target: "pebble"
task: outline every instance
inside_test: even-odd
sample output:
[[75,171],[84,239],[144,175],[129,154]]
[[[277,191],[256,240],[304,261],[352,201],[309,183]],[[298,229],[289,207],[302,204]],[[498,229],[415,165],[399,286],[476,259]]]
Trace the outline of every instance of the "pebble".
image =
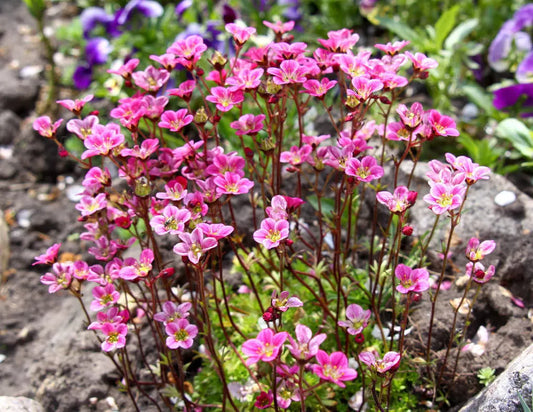
[[511,204],[516,201],[517,197],[515,193],[510,191],[505,190],[500,192],[495,196],[494,201],[496,204],[503,207]]
[[73,202],[78,202],[81,200],[82,196],[81,194],[85,189],[83,186],[75,184],[76,185],[68,186],[65,191],[65,192],[68,199]]

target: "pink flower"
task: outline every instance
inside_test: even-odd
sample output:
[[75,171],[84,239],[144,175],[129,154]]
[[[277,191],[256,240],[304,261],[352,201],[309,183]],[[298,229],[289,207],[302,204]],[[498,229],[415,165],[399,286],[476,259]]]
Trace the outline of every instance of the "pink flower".
[[263,23],[265,26],[273,30],[275,34],[280,34],[280,35],[292,30],[294,27],[295,22],[293,21],[292,20],[284,23],[280,21],[277,21],[274,23],[269,22],[264,20]]
[[430,110],[428,115],[427,120],[432,129],[434,134],[438,136],[459,136],[459,133],[456,127],[455,121],[450,117],[441,114],[436,110]]
[[189,311],[192,306],[191,302],[185,302],[178,305],[171,301],[167,301],[162,304],[163,311],[156,313],[153,317],[156,321],[163,322],[165,325],[179,319],[186,319],[189,315]]
[[274,248],[278,246],[282,240],[288,238],[289,232],[289,222],[285,220],[279,220],[277,221],[271,218],[265,218],[261,223],[261,228],[257,230],[253,233],[253,237],[256,242],[261,244],[268,249]]
[[170,76],[169,72],[164,69],[158,69],[152,66],[148,66],[144,71],[139,71],[132,73],[133,80],[137,86],[147,91],[151,92],[155,92],[160,90],[167,82]]
[[325,77],[319,82],[318,80],[312,79],[305,81],[303,85],[304,90],[301,90],[300,93],[306,93],[313,96],[320,98],[324,97],[327,92],[331,89],[337,84],[337,80],[330,80]]
[[264,69],[259,68],[253,69],[244,68],[236,73],[235,75],[227,79],[226,83],[231,86],[229,90],[242,90],[255,89],[260,85],[261,81],[261,77],[264,73]]
[[184,39],[175,41],[167,50],[167,53],[171,53],[176,55],[180,64],[181,64],[189,70],[191,70],[207,48],[203,41],[203,37],[196,35],[191,35]]
[[351,335],[356,335],[362,332],[362,331],[367,325],[371,314],[371,310],[363,310],[362,307],[356,304],[350,304],[346,309],[346,316],[349,321],[339,321],[338,324],[339,326],[347,328],[347,332]]
[[140,277],[146,277],[152,269],[152,263],[154,259],[154,254],[152,250],[148,248],[141,251],[140,257],[138,262],[135,258],[126,258],[124,261],[124,266],[119,270],[118,275],[121,278],[127,280],[134,280]]
[[402,294],[406,294],[410,292],[423,292],[429,288],[429,274],[427,270],[423,268],[413,269],[403,264],[399,264],[395,270],[395,276],[400,280],[400,284],[396,286],[396,290]]
[[468,262],[466,265],[466,275],[470,276],[475,283],[482,284],[486,283],[495,275],[495,267],[491,264],[486,271],[484,265],[479,262]]
[[496,242],[493,240],[487,240],[480,243],[479,239],[472,237],[469,241],[466,250],[466,257],[472,262],[476,262],[481,260],[487,255],[493,252],[496,246]]
[[111,182],[111,176],[108,168],[107,167],[103,170],[100,168],[95,166],[90,169],[87,172],[82,183],[83,186],[91,190],[95,193],[99,190],[104,186],[108,186]]
[[101,345],[101,349],[106,352],[107,352],[124,347],[126,343],[127,327],[124,323],[114,324],[116,323],[104,323],[101,328],[101,332],[105,335],[105,339]]
[[63,119],[61,119],[52,124],[51,120],[49,116],[41,116],[36,119],[33,123],[33,129],[38,132],[42,136],[48,138],[55,138],[56,132],[59,127],[63,121]]
[[110,282],[104,286],[97,286],[92,290],[92,294],[95,299],[91,302],[90,309],[94,311],[100,311],[101,309],[108,308],[114,305],[118,301],[120,294]]
[[367,365],[372,371],[376,372],[380,375],[382,375],[389,371],[394,372],[398,367],[401,359],[401,355],[396,352],[387,352],[383,357],[383,359],[376,358],[377,354],[370,351],[366,351],[359,354],[359,361]]
[[235,23],[230,23],[225,25],[225,30],[232,34],[235,41],[238,46],[242,46],[252,35],[256,33],[256,29],[252,27],[244,27]]
[[330,31],[327,33],[328,39],[326,40],[322,39],[318,39],[318,42],[325,48],[334,53],[344,53],[351,49],[355,45],[359,39],[359,34],[352,34],[352,30],[346,29],[341,29],[336,31]]
[[360,160],[355,158],[350,158],[347,162],[345,172],[348,176],[354,176],[358,181],[368,182],[372,180],[381,178],[384,173],[383,168],[377,164],[377,160],[370,156],[366,156]]
[[288,348],[292,355],[298,360],[308,360],[317,354],[320,345],[327,337],[326,333],[321,333],[312,338],[312,332],[310,328],[302,324],[298,324],[295,329],[296,337],[296,341],[289,335],[288,337],[290,344]]
[[61,248],[61,243],[56,243],[47,249],[46,253],[38,256],[33,259],[37,260],[31,265],[44,264],[51,265],[55,263],[60,246]]
[[273,82],[279,85],[303,83],[307,80],[305,76],[307,71],[295,60],[285,60],[281,62],[280,68],[271,67],[273,68],[267,68],[267,72],[273,76]]
[[298,298],[294,296],[290,297],[290,293],[287,291],[282,291],[278,297],[277,291],[273,291],[271,298],[271,306],[275,309],[281,312],[287,312],[288,308],[297,307],[302,307],[303,305],[302,301]]
[[164,112],[161,117],[161,121],[157,125],[162,128],[166,128],[174,132],[178,132],[185,126],[189,124],[193,121],[194,117],[188,113],[187,109],[180,109],[177,111],[173,111],[169,110]]
[[411,61],[413,65],[414,70],[421,72],[426,71],[430,69],[436,68],[438,66],[438,62],[436,60],[429,58],[423,54],[418,52],[414,55],[408,51],[406,51],[405,54]]
[[76,115],[79,115],[83,109],[86,103],[87,103],[92,100],[94,96],[92,95],[88,95],[81,99],[69,100],[71,99],[59,100],[55,102],[59,104]]
[[398,186],[394,191],[394,193],[392,194],[386,191],[381,191],[376,194],[377,201],[388,207],[391,212],[399,214],[403,213],[409,208],[413,206],[416,200],[417,196],[417,191],[409,191],[407,187],[403,186]]
[[80,199],[79,203],[75,205],[75,208],[80,211],[82,216],[89,216],[100,210],[104,210],[107,206],[106,193],[99,193],[96,197],[88,196],[84,196]]
[[119,106],[115,108],[110,111],[110,115],[111,117],[119,120],[122,125],[130,130],[135,130],[138,126],[139,121],[145,114],[147,109],[146,104],[144,100],[140,98],[135,98],[133,97],[131,98],[122,99]]
[[277,221],[280,220],[288,220],[287,205],[287,201],[285,197],[280,195],[277,195],[272,198],[271,202],[271,206],[267,207],[265,210],[268,217]]
[[214,182],[217,187],[217,193],[220,195],[225,194],[230,195],[234,195],[248,193],[254,185],[254,182],[246,178],[241,178],[238,173],[225,172],[223,176],[221,175],[215,177]]
[[48,272],[39,278],[42,284],[49,285],[48,293],[54,293],[62,289],[68,289],[71,283],[73,272],[72,265],[57,262],[53,264],[52,269],[53,273]]
[[228,88],[222,87],[217,86],[210,89],[210,95],[206,96],[206,100],[216,104],[216,108],[222,112],[226,112],[232,109],[235,105],[240,103],[244,101],[244,95],[242,90],[232,90]]
[[218,240],[222,239],[228,236],[234,231],[234,227],[226,225],[219,223],[210,224],[206,223],[200,223],[196,226],[201,229],[206,236],[216,238],[214,239]]
[[273,399],[273,395],[271,391],[269,389],[268,393],[263,391],[261,391],[259,395],[258,395],[254,404],[254,406],[258,409],[264,409],[268,408],[272,405]]
[[193,80],[188,80],[183,82],[176,88],[168,90],[168,94],[173,96],[177,96],[181,98],[187,102],[189,101],[196,86],[196,82]]
[[129,319],[129,312],[126,310],[121,311],[116,307],[110,307],[107,312],[99,312],[96,314],[97,320],[91,323],[86,329],[93,330],[101,330],[105,323],[115,324],[124,323]]
[[316,357],[318,364],[312,365],[312,371],[322,379],[332,382],[343,388],[345,387],[344,381],[348,381],[356,379],[358,375],[356,370],[348,367],[348,360],[345,354],[341,352],[334,352],[329,356],[324,350],[318,350]]
[[452,210],[459,208],[463,201],[463,197],[466,189],[463,185],[455,185],[436,183],[431,188],[429,194],[424,196],[423,200],[430,204],[430,208],[435,214],[439,215]]
[[230,127],[236,130],[235,134],[239,136],[244,135],[252,135],[257,133],[264,128],[263,121],[266,116],[261,114],[256,116],[250,114],[246,114],[242,116],[237,120],[231,123]]
[[168,233],[174,235],[182,233],[185,229],[185,225],[191,218],[191,214],[189,210],[185,209],[179,209],[173,205],[167,205],[162,211],[160,215],[154,217],[150,220],[150,224],[154,231],[159,235],[164,235]]
[[480,180],[488,180],[490,173],[490,168],[486,167],[473,162],[469,157],[464,156],[460,156],[456,157],[450,153],[446,153],[445,156],[447,161],[459,174],[464,175],[465,182],[469,185],[473,184]]
[[380,80],[374,79],[370,79],[363,76],[359,76],[352,79],[352,84],[355,89],[354,96],[362,102],[367,100],[375,94],[375,93],[383,88],[383,84]]
[[72,119],[67,122],[66,126],[67,130],[75,135],[82,140],[85,140],[86,137],[92,134],[93,127],[100,122],[99,121],[98,117],[94,115],[90,115],[83,119]]
[[400,117],[402,122],[408,129],[413,130],[423,121],[424,114],[424,110],[422,105],[418,102],[414,102],[409,110],[406,105],[400,104],[396,110]]
[[273,329],[267,328],[260,331],[256,338],[250,339],[244,342],[242,346],[242,353],[248,357],[245,365],[249,365],[259,362],[257,361],[270,362],[277,358],[284,343],[288,336],[287,332],[274,333]]
[[380,50],[381,50],[389,55],[393,56],[397,54],[401,49],[410,43],[410,41],[397,41],[393,43],[389,42],[386,44],[375,44],[375,47]]
[[165,53],[161,55],[149,55],[150,59],[158,63],[166,70],[170,72],[174,69],[178,62],[174,54],[166,53]]
[[165,327],[165,332],[169,335],[166,340],[166,345],[171,349],[175,349],[180,348],[187,349],[191,347],[193,343],[193,339],[197,336],[198,332],[198,328],[194,325],[190,324],[186,319],[178,319],[171,322],[167,323]]
[[99,155],[109,155],[110,151],[119,146],[125,141],[124,135],[120,134],[120,126],[113,123],[106,126],[98,124],[94,125],[92,132],[92,134],[87,136],[84,141],[84,144],[87,149],[80,157],[83,159]]
[[289,163],[294,166],[300,165],[308,160],[309,156],[312,151],[312,147],[305,143],[302,147],[294,146],[291,147],[290,151],[283,151],[280,155],[280,162],[285,163]]
[[191,263],[196,264],[198,263],[202,255],[209,250],[217,246],[217,240],[212,237],[204,237],[203,231],[199,228],[195,228],[191,233],[185,232],[178,235],[182,241],[174,246],[173,251],[177,254],[188,258]]
[[155,195],[159,199],[168,199],[174,201],[178,201],[184,198],[187,194],[186,186],[187,182],[184,178],[180,178],[178,179],[174,179],[169,181],[165,186],[165,193],[160,192]]
[[121,76],[125,79],[127,80],[131,79],[132,72],[133,72],[140,62],[140,60],[135,58],[127,61],[126,63],[115,70],[110,69],[106,71],[111,74],[116,74]]
[[159,139],[145,139],[141,144],[141,146],[135,145],[132,149],[128,148],[122,149],[121,153],[120,151],[121,156],[126,157],[130,156],[145,160],[157,150],[159,146]]

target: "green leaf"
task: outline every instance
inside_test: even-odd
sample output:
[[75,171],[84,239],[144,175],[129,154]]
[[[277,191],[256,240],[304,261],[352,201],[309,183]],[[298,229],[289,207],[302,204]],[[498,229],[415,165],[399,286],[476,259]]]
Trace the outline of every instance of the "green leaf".
[[520,152],[525,158],[533,159],[533,139],[531,130],[522,122],[513,118],[508,118],[499,123],[496,129],[496,135],[510,141],[514,148]]
[[435,32],[436,32],[434,45],[435,45],[437,49],[441,49],[445,38],[446,38],[455,25],[456,21],[456,18],[460,8],[460,4],[456,4],[456,5],[447,10],[443,13],[439,19],[435,24]]
[[485,111],[489,116],[493,117],[497,117],[497,111],[494,107],[492,103],[492,96],[488,93],[482,88],[478,85],[474,83],[470,83],[463,86],[462,89],[463,93],[469,98],[469,100]]
[[479,24],[479,20],[474,18],[475,19],[470,19],[463,22],[458,25],[449,35],[446,39],[444,43],[444,48],[449,49],[449,50],[454,48],[466,38]]
[[418,46],[422,44],[423,40],[421,36],[415,31],[405,24],[397,20],[392,19],[384,17],[380,17],[378,20],[379,24],[400,37],[400,38],[411,41],[413,44],[413,46]]

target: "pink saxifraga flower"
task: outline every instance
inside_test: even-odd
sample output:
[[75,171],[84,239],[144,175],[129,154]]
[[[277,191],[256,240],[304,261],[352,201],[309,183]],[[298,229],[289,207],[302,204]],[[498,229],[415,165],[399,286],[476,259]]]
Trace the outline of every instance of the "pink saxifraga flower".
[[235,134],[239,136],[246,135],[253,135],[257,133],[264,128],[263,121],[266,116],[261,114],[256,116],[250,114],[246,114],[242,116],[237,120],[231,123],[230,127],[236,130]]
[[271,218],[265,218],[261,223],[261,227],[253,233],[253,237],[256,242],[262,244],[265,248],[270,249],[277,247],[280,243],[284,239],[288,238],[289,234],[289,222],[285,220],[275,220]]
[[318,97],[319,98],[323,98],[327,92],[331,89],[337,84],[337,80],[330,80],[327,78],[323,78],[320,82],[316,79],[312,79],[308,80],[303,83],[303,90],[300,91],[300,93],[306,93],[312,96]]
[[141,253],[138,261],[134,258],[125,258],[123,267],[119,269],[118,276],[121,278],[127,280],[134,280],[140,277],[143,278],[147,276],[152,269],[152,264],[154,260],[154,254],[152,250],[146,247]]
[[367,100],[375,94],[375,93],[383,88],[383,84],[380,80],[374,79],[370,79],[363,76],[359,76],[352,79],[352,84],[355,90],[353,92],[354,96],[362,102]]
[[368,321],[371,315],[371,310],[363,310],[362,307],[356,304],[350,304],[346,309],[346,315],[347,321],[339,321],[338,324],[339,326],[347,328],[347,332],[351,335],[356,335],[362,332],[364,328],[368,325]]
[[410,44],[410,41],[397,41],[393,43],[389,42],[385,44],[376,44],[373,46],[391,56],[393,56],[397,54],[400,50],[409,44]]
[[50,293],[54,293],[60,290],[69,288],[71,283],[73,274],[72,265],[70,264],[56,262],[52,266],[52,272],[45,273],[44,275],[40,277],[40,282],[44,284],[49,286],[48,291]]
[[481,260],[487,255],[493,252],[496,246],[496,242],[493,240],[488,240],[481,242],[477,238],[473,237],[469,240],[466,250],[466,257],[472,262],[476,262]]
[[171,301],[167,301],[162,304],[163,311],[157,313],[153,316],[155,320],[161,322],[165,324],[175,321],[179,319],[186,319],[189,315],[189,311],[192,306],[191,302],[186,302],[179,304],[179,305]]
[[170,76],[169,72],[164,69],[158,69],[152,66],[148,66],[144,71],[139,71],[132,73],[132,78],[135,84],[139,87],[149,92],[156,92],[160,90],[167,82]]
[[411,61],[413,65],[414,71],[424,72],[430,69],[436,68],[438,66],[438,62],[436,60],[429,58],[423,54],[418,52],[414,55],[408,51],[406,51],[405,54]]
[[99,123],[99,118],[94,115],[90,115],[83,119],[72,119],[67,122],[66,127],[68,131],[76,135],[81,140],[85,140],[86,137],[92,134],[92,131],[95,125]]
[[244,26],[244,27],[236,23],[229,23],[225,25],[226,31],[233,35],[235,41],[238,46],[242,46],[252,35],[256,33],[256,29],[252,27],[248,27]]
[[260,331],[256,338],[250,339],[244,342],[242,346],[242,353],[248,357],[245,365],[249,365],[259,362],[257,361],[270,362],[277,358],[281,350],[283,344],[288,336],[287,332],[274,333],[273,329],[267,328]]
[[255,401],[254,406],[258,409],[264,409],[268,408],[272,405],[273,401],[273,395],[271,391],[269,389],[268,393],[263,391],[260,392]]
[[358,375],[355,369],[350,368],[348,365],[348,360],[345,354],[341,352],[334,352],[329,356],[324,350],[318,350],[316,357],[318,364],[312,365],[312,371],[322,379],[329,381],[338,385],[343,388],[345,387],[344,381],[348,381],[356,379]]
[[242,90],[231,90],[228,88],[218,86],[211,88],[210,93],[205,99],[210,102],[215,103],[217,109],[223,112],[226,112],[230,110],[236,105],[244,101],[244,95]]
[[248,193],[254,185],[254,182],[246,178],[242,178],[238,173],[225,172],[224,175],[220,175],[215,177],[214,182],[217,187],[217,193],[220,195],[224,194],[231,195],[236,195],[241,194]]
[[457,157],[450,153],[446,153],[445,156],[447,161],[456,171],[458,175],[464,175],[465,182],[469,185],[473,184],[480,180],[488,180],[490,177],[490,169],[485,166],[481,166],[478,164],[473,162],[469,157],[463,156],[459,156]]
[[61,247],[61,243],[56,243],[47,249],[46,253],[38,256],[33,259],[37,260],[31,265],[33,266],[39,264],[44,264],[51,265],[55,263],[56,261],[59,249]]
[[320,333],[313,337],[311,329],[305,325],[299,324],[295,327],[296,341],[289,335],[288,337],[290,344],[288,348],[292,355],[298,360],[309,360],[318,353],[320,345],[328,336],[324,333]]
[[172,322],[167,323],[165,327],[165,331],[168,336],[166,340],[166,345],[171,349],[179,349],[177,348],[187,349],[191,347],[193,343],[194,339],[198,335],[198,330],[197,326],[191,324],[185,319],[179,319]]
[[287,220],[289,216],[287,210],[288,205],[287,204],[287,200],[285,196],[279,195],[275,195],[271,200],[271,206],[266,207],[265,211],[268,217],[276,221],[281,220]]
[[430,110],[427,119],[428,123],[431,127],[435,135],[440,136],[459,136],[455,121],[449,116],[442,115],[436,110]]
[[289,163],[294,166],[299,165],[307,161],[312,151],[312,147],[308,144],[304,144],[300,147],[296,146],[292,146],[290,151],[283,151],[280,155],[280,162],[285,163]]
[[364,351],[359,354],[359,361],[367,365],[371,370],[375,372],[379,375],[383,375],[389,371],[394,372],[398,367],[401,359],[401,355],[399,353],[391,351],[385,354],[382,359],[377,358],[377,354],[370,351]]
[[94,299],[90,305],[90,309],[94,311],[99,311],[105,308],[108,308],[112,306],[119,300],[120,294],[110,282],[106,286],[95,286],[92,292]]
[[423,292],[429,288],[429,274],[427,270],[423,268],[413,269],[403,264],[399,264],[395,270],[395,274],[396,278],[400,281],[400,284],[396,286],[396,290],[402,294],[406,294],[410,292]]
[[123,323],[104,323],[100,330],[105,336],[104,340],[101,344],[101,348],[104,352],[108,352],[117,349],[123,348],[126,343],[126,336],[128,331],[127,326]]
[[455,210],[461,206],[466,189],[463,185],[456,185],[437,183],[431,187],[429,194],[424,196],[423,200],[431,205],[429,207],[435,214],[440,215],[446,212]]
[[279,298],[277,291],[273,291],[271,298],[271,306],[275,309],[281,312],[286,312],[289,308],[298,307],[302,307],[303,305],[301,300],[295,296],[290,296],[290,292],[286,291],[282,291],[279,295]]
[[371,156],[365,156],[360,160],[355,158],[351,158],[347,161],[345,171],[346,175],[355,177],[358,181],[367,182],[372,180],[379,179],[383,176],[384,172],[383,168],[377,164],[377,160]]
[[71,99],[59,100],[55,102],[59,104],[76,115],[79,115],[83,109],[86,103],[87,103],[92,100],[94,96],[92,95],[87,95],[81,99],[69,100]]
[[173,251],[177,254],[188,258],[191,263],[198,264],[200,259],[205,252],[217,246],[218,243],[216,239],[212,237],[204,237],[203,231],[199,228],[195,228],[191,233],[185,232],[178,235],[182,241],[174,246]]
[[76,209],[80,211],[82,216],[89,216],[97,212],[106,208],[107,206],[106,193],[99,193],[96,197],[88,196],[83,196],[80,200],[75,206]]
[[180,109],[177,111],[166,111],[161,115],[161,120],[157,125],[162,128],[166,128],[174,132],[178,132],[184,127],[192,122],[194,117],[188,113],[187,109]]
[[402,186],[398,186],[394,191],[394,193],[392,194],[386,191],[381,191],[376,194],[376,198],[378,202],[388,207],[392,214],[393,213],[402,214],[409,208],[413,206],[416,200],[417,196],[417,191],[409,191],[408,187]]
[[62,123],[64,119],[61,119],[53,123],[52,122],[49,116],[41,116],[36,119],[33,123],[33,129],[39,133],[42,136],[46,138],[55,138],[56,132],[59,127]]
[[132,148],[126,148],[121,150],[120,155],[124,157],[130,156],[144,160],[148,158],[151,155],[158,149],[159,145],[159,139],[146,139],[141,143],[141,146],[136,145]]
[[292,21],[285,22],[277,21],[273,23],[268,21],[263,20],[263,24],[267,27],[274,31],[274,33],[279,34],[281,34],[280,35],[292,30],[294,28],[295,22],[291,20]]
[[281,62],[281,63],[279,68],[274,67],[267,69],[267,72],[273,76],[273,82],[279,85],[303,83],[307,80],[306,75],[306,70],[295,60],[285,60]]
[[478,262],[472,263],[474,262],[468,262],[466,265],[466,275],[470,276],[475,283],[482,284],[486,283],[495,275],[495,267],[492,265],[490,265],[487,270],[482,263]]
[[150,224],[154,231],[159,235],[164,235],[168,233],[174,235],[183,233],[186,223],[190,220],[192,216],[189,210],[183,208],[180,209],[173,205],[165,206],[160,215],[155,216],[150,220]]
[[106,126],[98,124],[94,125],[91,135],[87,136],[84,141],[84,145],[88,150],[84,151],[80,158],[84,159],[100,155],[106,156],[115,148],[116,148],[126,141],[124,135],[120,133],[120,126],[116,124],[112,123]]

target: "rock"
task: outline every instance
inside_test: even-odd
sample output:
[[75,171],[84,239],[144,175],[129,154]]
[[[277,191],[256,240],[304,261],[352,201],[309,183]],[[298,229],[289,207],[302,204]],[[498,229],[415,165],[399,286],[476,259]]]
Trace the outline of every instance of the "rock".
[[490,412],[521,412],[523,409],[520,402],[519,395],[523,398],[527,405],[531,407],[531,403],[533,376],[533,343],[508,365],[504,372],[497,377],[495,381],[482,391],[473,399],[468,402],[464,407],[460,409],[460,412],[475,412],[479,411]]
[[20,127],[20,118],[14,113],[10,110],[7,110],[0,112],[0,146],[5,146],[9,145],[13,143],[15,137],[18,135]]
[[45,412],[45,411],[42,405],[34,400],[24,397],[20,397],[0,396],[0,410],[4,412]]
[[7,68],[0,70],[0,110],[10,110],[16,113],[24,114],[30,112],[34,107],[39,91],[39,83],[37,79],[19,79],[13,71]]

